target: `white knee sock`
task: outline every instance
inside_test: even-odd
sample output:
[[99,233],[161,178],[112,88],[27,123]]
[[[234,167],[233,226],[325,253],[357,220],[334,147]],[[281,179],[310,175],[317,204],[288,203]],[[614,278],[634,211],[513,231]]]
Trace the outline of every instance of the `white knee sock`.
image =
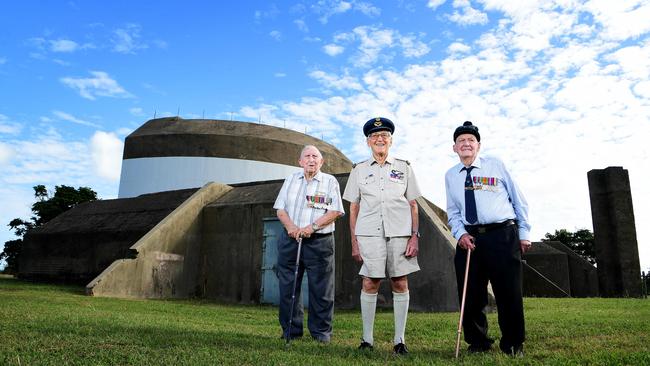
[[394,327],[395,326],[394,344],[396,345],[400,343],[405,343],[405,330],[407,319],[409,304],[409,293],[408,291],[404,293],[399,293],[393,292]]
[[363,340],[368,343],[372,345],[374,344],[373,334],[374,332],[374,324],[376,309],[377,298],[377,294],[368,294],[361,290],[360,301],[361,308],[363,327]]

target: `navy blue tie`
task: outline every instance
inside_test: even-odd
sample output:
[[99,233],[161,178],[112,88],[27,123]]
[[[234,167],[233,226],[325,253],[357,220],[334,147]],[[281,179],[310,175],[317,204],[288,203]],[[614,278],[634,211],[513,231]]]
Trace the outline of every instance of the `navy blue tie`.
[[469,168],[465,167],[462,169],[467,171],[465,182],[465,218],[469,224],[473,224],[477,222],[477,213],[476,204],[471,175],[469,174],[474,167],[473,166]]

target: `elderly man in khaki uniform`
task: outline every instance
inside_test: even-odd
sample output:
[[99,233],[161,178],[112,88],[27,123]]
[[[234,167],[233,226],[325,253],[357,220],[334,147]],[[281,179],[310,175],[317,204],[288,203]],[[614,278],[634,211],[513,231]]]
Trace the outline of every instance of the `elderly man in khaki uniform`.
[[408,353],[404,338],[409,302],[409,296],[407,275],[420,269],[417,261],[418,249],[418,207],[415,199],[421,196],[415,176],[409,162],[387,155],[392,144],[393,122],[386,118],[379,117],[367,121],[363,129],[368,145],[372,151],[372,158],[356,165],[351,172],[342,198],[350,202],[350,227],[353,259],[363,264],[359,273],[363,278],[360,298],[363,326],[363,337],[359,349],[372,349],[374,344],[373,333],[378,290],[382,279],[386,277],[386,268],[390,278],[392,287],[395,331],[394,336],[394,354],[401,355]]

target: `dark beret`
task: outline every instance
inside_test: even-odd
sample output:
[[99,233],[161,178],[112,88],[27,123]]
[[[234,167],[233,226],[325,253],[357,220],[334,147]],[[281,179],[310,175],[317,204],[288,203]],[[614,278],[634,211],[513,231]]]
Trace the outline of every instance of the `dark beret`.
[[465,121],[462,126],[457,127],[455,131],[454,130],[453,141],[455,142],[458,136],[464,134],[471,134],[475,136],[478,142],[479,140],[479,143],[481,139],[480,135],[478,131],[478,127],[474,126],[471,121]]
[[394,123],[387,118],[381,117],[377,117],[372,119],[371,119],[366,122],[363,127],[363,131],[366,137],[370,135],[371,133],[379,131],[386,130],[392,134],[394,131]]

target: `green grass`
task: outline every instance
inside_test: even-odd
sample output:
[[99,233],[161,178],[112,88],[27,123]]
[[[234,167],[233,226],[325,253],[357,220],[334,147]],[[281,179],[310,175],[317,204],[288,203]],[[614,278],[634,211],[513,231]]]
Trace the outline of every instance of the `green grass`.
[[[650,300],[630,299],[557,299],[525,298],[527,329],[526,358],[511,359],[494,350],[488,354],[468,355],[464,348],[459,362],[453,359],[458,313],[411,313],[408,320],[407,341],[411,354],[403,359],[392,356],[392,311],[378,311],[375,328],[375,351],[366,353],[356,351],[362,330],[359,311],[335,311],[333,342],[325,345],[315,342],[308,337],[295,341],[287,348],[281,339],[276,308],[268,306],[235,306],[195,300],[179,301],[130,300],[87,297],[81,287],[47,285],[22,282],[5,276],[0,278],[0,365],[27,365],[94,364],[117,365],[144,364],[217,364],[250,365],[287,364],[293,365],[451,364],[469,364],[650,365]],[[495,314],[490,314],[490,334],[498,339],[499,335]]]

